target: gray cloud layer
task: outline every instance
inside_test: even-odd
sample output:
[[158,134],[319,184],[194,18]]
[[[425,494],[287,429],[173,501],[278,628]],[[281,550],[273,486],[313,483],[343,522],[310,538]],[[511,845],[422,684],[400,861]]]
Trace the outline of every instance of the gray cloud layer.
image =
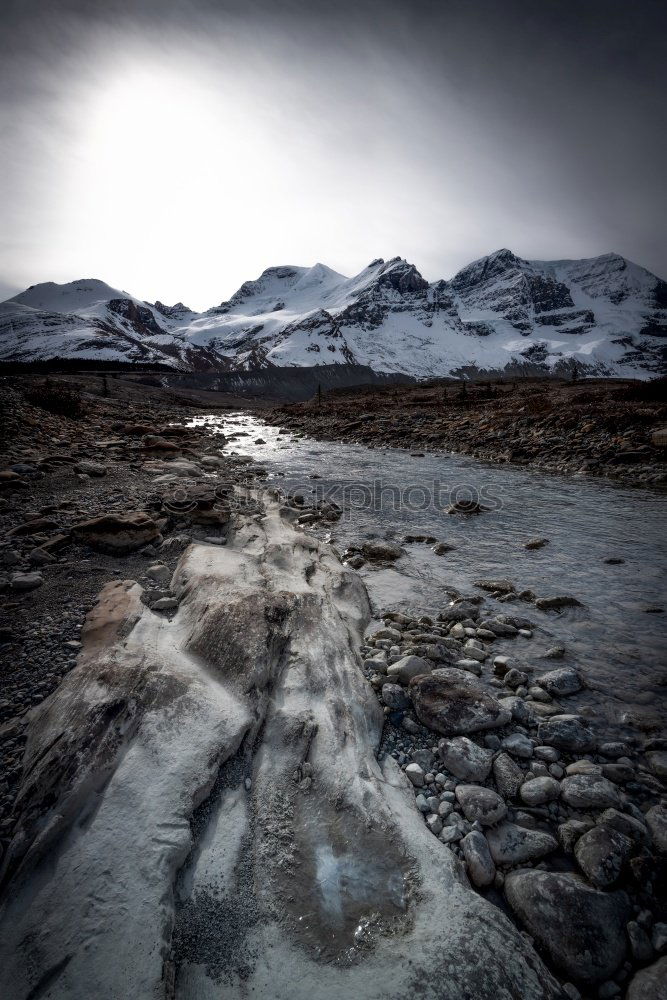
[[[324,261],[349,274],[378,254],[408,256],[431,278],[447,276],[464,263],[504,245],[527,257],[587,256],[613,249],[667,276],[665,177],[667,173],[665,4],[659,2],[447,0],[440,2],[227,2],[134,2],[31,1],[4,3],[0,67],[4,178],[0,187],[2,222],[0,273],[10,286],[89,275],[94,264],[109,266],[115,273],[94,275],[123,282],[139,295],[218,301],[270,263]],[[278,192],[295,218],[294,233],[234,249],[235,232],[228,232],[215,269],[195,280],[187,271],[198,267],[191,248],[158,288],[159,275],[134,264],[126,276],[122,256],[99,257],[95,244],[105,239],[90,206],[90,243],[70,246],[62,234],[62,210],[72,193],[63,179],[81,154],[72,137],[80,124],[73,96],[101,86],[102,75],[127,58],[138,64],[144,59],[181,62],[213,92],[233,80],[253,92],[259,121],[280,123],[288,155],[285,184],[305,181],[302,203],[286,187]],[[272,183],[271,161],[256,172],[257,184]],[[154,136],[146,122],[146,141],[168,144],[181,136]],[[312,170],[326,172],[321,191],[313,183]],[[205,150],[206,136],[197,136],[200,152]]]

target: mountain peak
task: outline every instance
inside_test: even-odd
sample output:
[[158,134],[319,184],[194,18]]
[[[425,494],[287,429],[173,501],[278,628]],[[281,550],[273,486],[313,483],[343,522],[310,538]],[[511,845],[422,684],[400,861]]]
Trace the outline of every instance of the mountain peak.
[[0,311],[0,357],[9,360],[45,360],[58,357],[155,362],[194,371],[264,365],[366,364],[376,371],[402,372],[422,377],[456,373],[472,367],[480,371],[569,371],[574,360],[580,369],[596,374],[645,376],[665,370],[664,345],[667,332],[667,283],[614,252],[582,260],[523,260],[505,246],[463,268],[453,279],[428,283],[413,263],[401,257],[378,258],[350,279],[319,262],[309,267],[290,265],[268,267],[256,279],[245,282],[229,301],[198,315],[181,304],[145,303],[96,279],[36,285],[2,304]]
[[47,282],[33,285],[9,300],[32,308],[58,312],[69,311],[74,312],[83,308],[89,308],[101,302],[116,298],[128,298],[128,294],[98,279],[88,278],[60,284],[53,282]]

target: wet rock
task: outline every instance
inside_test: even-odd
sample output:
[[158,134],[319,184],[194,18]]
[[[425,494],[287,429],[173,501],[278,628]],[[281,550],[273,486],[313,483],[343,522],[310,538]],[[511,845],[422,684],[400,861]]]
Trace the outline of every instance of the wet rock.
[[530,779],[523,784],[520,789],[520,796],[523,802],[530,806],[539,806],[554,801],[559,798],[560,790],[560,783],[552,777],[543,776]]
[[401,683],[407,685],[414,677],[431,674],[433,668],[432,664],[424,658],[413,655],[408,655],[387,667],[387,675],[392,678],[396,678]]
[[512,666],[504,675],[503,680],[504,684],[511,689],[515,689],[528,683],[528,675],[524,672]]
[[469,618],[476,618],[479,612],[477,605],[466,600],[447,608],[438,614],[438,621],[443,622],[453,622],[451,623],[461,622]]
[[577,841],[574,848],[574,855],[583,873],[598,888],[606,888],[618,880],[624,863],[632,849],[632,841],[619,832],[604,826],[595,826]]
[[543,831],[527,829],[508,822],[503,822],[497,827],[490,829],[486,834],[492,858],[496,864],[506,864],[515,865],[525,862],[538,860],[557,849],[558,843],[552,835]]
[[635,974],[629,984],[625,1000],[664,1000],[667,995],[667,957],[663,957],[651,965]]
[[608,807],[617,807],[621,804],[618,789],[607,779],[601,776],[580,774],[565,777],[561,784],[561,795],[566,804],[575,808],[584,809],[604,809]]
[[509,593],[515,592],[516,589],[514,584],[510,581],[506,579],[481,579],[474,582],[474,586],[490,592]]
[[565,595],[553,596],[542,598],[538,598],[535,602],[535,606],[540,610],[555,610],[567,607],[581,606],[580,602],[572,596]]
[[558,697],[573,694],[581,690],[583,685],[580,677],[575,669],[568,667],[562,667],[549,672],[536,679],[535,683],[544,688],[551,696]]
[[537,718],[536,712],[532,703],[526,701],[522,698],[517,696],[499,698],[501,705],[509,711],[513,719],[523,725],[532,725],[536,724]]
[[132,512],[130,513],[115,513],[107,514],[79,524],[72,528],[72,533],[75,538],[95,549],[116,554],[132,551],[149,544],[159,538],[159,530],[154,520],[144,512]]
[[456,737],[450,740],[441,740],[438,745],[439,755],[446,769],[458,778],[468,781],[483,781],[489,774],[492,766],[493,752],[478,746],[477,744],[465,737]]
[[364,542],[361,547],[363,556],[368,560],[373,561],[395,561],[404,554],[404,550],[397,544],[389,541],[384,541],[376,540]]
[[518,633],[518,629],[514,626],[508,623],[500,621],[496,619],[486,619],[481,622],[481,627],[487,629],[497,637],[515,637]]
[[438,542],[433,548],[433,552],[437,555],[442,556],[455,549],[455,546],[449,544],[444,542]]
[[500,753],[493,763],[493,774],[496,785],[501,795],[505,798],[515,798],[524,780],[524,773],[521,769],[507,753]]
[[524,548],[528,550],[534,550],[539,549],[545,546],[549,543],[549,539],[538,537],[531,539],[524,544]]
[[543,658],[548,659],[562,659],[566,653],[565,647],[561,646],[554,646],[547,649],[543,655]]
[[487,509],[476,501],[472,500],[459,500],[445,509],[446,514],[463,514],[467,515],[472,514],[478,514]]
[[604,893],[590,887],[578,875],[538,871],[521,871],[508,874],[505,881],[505,894],[512,909],[551,960],[565,975],[579,983],[594,985],[609,979],[624,961],[627,952],[625,926],[632,910],[627,895],[620,891]]
[[471,822],[478,822],[485,826],[491,826],[499,822],[506,814],[507,808],[503,800],[496,792],[483,786],[459,784],[455,791],[457,800],[460,804],[467,819]]
[[474,675],[479,677],[482,673],[482,667],[478,659],[463,659],[461,660],[456,660],[453,665],[457,668],[473,674]]
[[594,748],[595,740],[592,730],[576,715],[557,715],[540,723],[538,727],[538,737],[541,742],[569,752],[584,752]]
[[667,808],[661,805],[655,805],[649,809],[645,815],[645,820],[652,838],[653,843],[657,850],[663,854],[667,853]]
[[496,869],[491,856],[487,840],[479,830],[473,830],[462,839],[461,844],[470,878],[474,885],[480,888],[486,887],[494,881],[496,874]]
[[437,668],[431,675],[413,678],[410,683],[410,693],[417,717],[427,727],[448,736],[460,735],[503,726],[509,721],[510,715],[470,674],[455,668]]

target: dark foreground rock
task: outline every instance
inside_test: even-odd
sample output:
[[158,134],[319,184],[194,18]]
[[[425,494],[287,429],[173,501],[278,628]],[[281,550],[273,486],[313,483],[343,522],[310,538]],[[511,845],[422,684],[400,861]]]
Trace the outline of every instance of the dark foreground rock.
[[510,872],[505,881],[505,893],[510,905],[526,929],[535,939],[558,968],[578,983],[595,984],[610,979],[625,959],[626,951],[625,925],[631,913],[628,897],[623,891],[604,893],[592,888],[576,875],[537,871]]
[[430,675],[416,677],[411,680],[409,689],[417,717],[424,725],[447,736],[459,735],[499,727],[509,722],[511,715],[497,700],[490,695],[466,671],[455,668],[435,669]]

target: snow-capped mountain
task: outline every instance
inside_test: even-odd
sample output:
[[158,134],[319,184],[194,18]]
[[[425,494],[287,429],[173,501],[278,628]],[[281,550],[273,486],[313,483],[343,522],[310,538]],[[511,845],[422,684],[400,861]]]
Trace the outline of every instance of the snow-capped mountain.
[[570,369],[574,361],[582,372],[646,377],[667,371],[667,283],[615,253],[584,260],[528,261],[504,249],[464,267],[453,279],[428,283],[414,266],[401,258],[377,259],[355,277],[346,277],[319,263],[312,267],[283,266],[266,269],[258,279],[244,283],[228,301],[199,314],[180,304],[147,303],[97,280],[38,285],[0,304],[0,360],[24,361],[56,358],[114,360],[166,364],[180,370],[201,371],[332,364],[361,364],[382,372],[402,372],[422,377],[470,370],[496,371],[527,364],[538,370]]

